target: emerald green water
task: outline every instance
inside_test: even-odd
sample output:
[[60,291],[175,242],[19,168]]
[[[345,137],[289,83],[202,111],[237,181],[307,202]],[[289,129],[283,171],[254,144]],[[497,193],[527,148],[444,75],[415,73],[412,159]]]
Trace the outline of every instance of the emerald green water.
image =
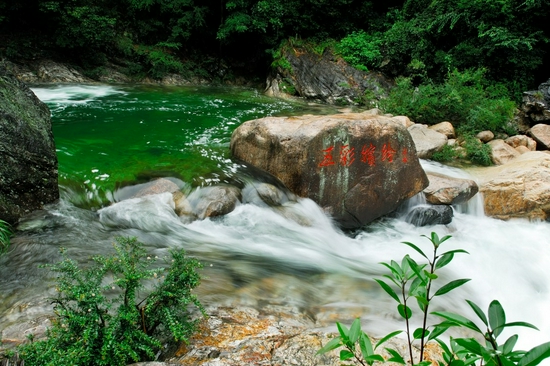
[[51,108],[53,128],[59,162],[59,180],[62,194],[72,202],[83,207],[97,207],[113,201],[116,190],[126,185],[141,183],[160,176],[178,178],[191,185],[200,185],[232,174],[234,164],[230,159],[229,144],[232,131],[244,121],[267,116],[312,113],[316,114],[334,112],[333,108],[315,106],[266,97],[256,90],[236,88],[136,86],[65,86],[33,87],[34,92]]

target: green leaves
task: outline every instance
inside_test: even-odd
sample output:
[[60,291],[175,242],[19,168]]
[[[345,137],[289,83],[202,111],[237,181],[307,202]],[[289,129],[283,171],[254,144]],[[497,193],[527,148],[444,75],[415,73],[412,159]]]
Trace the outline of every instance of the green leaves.
[[[458,249],[438,254],[438,249],[450,236],[439,237],[435,232],[428,237],[432,245],[433,254],[430,259],[420,247],[410,242],[403,242],[427,260],[427,264],[420,264],[408,255],[404,256],[400,263],[393,260],[388,263],[380,263],[391,272],[383,277],[389,281],[374,279],[386,293],[397,302],[397,313],[404,319],[409,353],[407,362],[396,350],[385,348],[391,356],[385,361],[403,364],[409,363],[420,366],[429,366],[431,362],[423,360],[424,348],[426,343],[433,340],[437,342],[443,351],[443,361],[438,362],[440,366],[473,366],[479,361],[488,366],[534,366],[550,357],[550,342],[539,345],[527,352],[514,349],[518,340],[518,335],[512,335],[502,344],[498,344],[498,338],[505,328],[520,326],[537,329],[534,325],[524,322],[506,322],[506,315],[504,309],[498,300],[493,300],[490,304],[486,315],[480,307],[470,300],[466,300],[470,307],[486,328],[481,328],[474,322],[462,315],[444,311],[438,311],[430,313],[445,319],[440,324],[428,325],[427,320],[429,308],[434,298],[440,297],[469,282],[469,279],[452,280],[440,287],[432,294],[432,284],[441,278],[435,272],[451,263],[455,255],[461,253],[467,254],[466,250]],[[373,347],[369,338],[361,329],[360,321],[356,318],[350,329],[337,322],[337,326],[340,336],[333,339],[324,346],[318,353],[324,353],[343,346],[339,357],[343,361],[353,359],[364,365],[385,360],[374,352],[377,348],[390,339],[403,332],[399,330],[386,335]],[[439,338],[451,327],[462,327],[474,332],[484,339],[483,344],[477,338],[450,338],[450,347]],[[422,326],[413,330],[411,326],[414,313],[410,305],[412,299],[416,299],[422,317],[421,322]],[[420,358],[414,361],[412,349],[420,342]],[[359,344],[363,360],[357,357],[356,344]]]
[[[174,339],[186,341],[195,329],[198,319],[192,320],[188,309],[192,303],[204,314],[204,310],[196,297],[189,292],[200,283],[200,277],[196,270],[202,266],[194,259],[185,257],[183,250],[172,251],[171,266],[155,268],[156,258],[147,254],[136,238],[118,238],[114,245],[116,254],[110,257],[94,256],[92,265],[82,268],[62,250],[63,261],[46,267],[57,273],[57,295],[53,300],[56,318],[48,332],[46,340],[31,343],[20,347],[20,353],[26,364],[46,365],[107,366],[115,366],[153,359],[163,344],[156,338],[170,336]],[[144,281],[156,282],[155,286],[144,287]],[[137,299],[137,290],[142,290],[142,299]],[[118,292],[118,296],[112,296],[112,292]],[[56,350],[53,354],[44,350]]]

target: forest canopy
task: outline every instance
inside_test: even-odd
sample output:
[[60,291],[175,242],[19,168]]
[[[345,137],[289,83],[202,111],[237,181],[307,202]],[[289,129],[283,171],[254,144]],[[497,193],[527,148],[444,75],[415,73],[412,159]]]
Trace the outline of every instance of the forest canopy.
[[453,70],[483,69],[488,79],[505,84],[513,92],[532,88],[549,77],[542,66],[548,64],[550,31],[544,24],[550,16],[550,2],[543,0],[390,0],[385,2],[353,0],[97,0],[23,0],[15,2],[0,1],[0,56],[24,60],[42,57],[51,57],[69,61],[81,67],[93,77],[108,62],[123,65],[128,74],[158,77],[171,72],[186,73],[211,77],[247,71],[253,76],[264,77],[281,42],[291,37],[319,44],[331,44],[338,47],[362,68],[381,70],[390,77],[408,76],[417,84],[428,81],[441,82]]

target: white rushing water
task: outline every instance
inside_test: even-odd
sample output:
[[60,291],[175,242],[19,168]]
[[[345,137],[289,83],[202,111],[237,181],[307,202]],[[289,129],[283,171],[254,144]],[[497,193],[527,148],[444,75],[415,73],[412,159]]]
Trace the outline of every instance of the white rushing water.
[[[67,247],[69,253],[80,258],[109,251],[113,238],[118,235],[135,236],[147,244],[149,250],[162,254],[170,247],[184,247],[188,252],[201,257],[205,264],[204,301],[260,306],[265,301],[298,306],[312,314],[323,325],[334,324],[334,318],[350,323],[355,316],[361,316],[366,330],[373,336],[381,336],[402,326],[397,317],[396,304],[372,281],[388,272],[379,262],[399,261],[407,253],[420,262],[419,255],[400,242],[411,241],[430,253],[430,242],[421,235],[429,236],[432,231],[453,237],[442,245],[442,250],[465,249],[470,255],[456,255],[452,263],[442,271],[440,284],[459,278],[471,278],[466,285],[434,301],[433,309],[456,312],[475,319],[464,299],[474,300],[485,311],[492,300],[498,299],[505,309],[508,321],[527,321],[539,327],[540,331],[523,328],[512,329],[520,335],[518,347],[526,349],[550,340],[550,242],[550,223],[523,220],[501,221],[483,215],[481,196],[477,195],[468,203],[455,208],[455,216],[451,224],[425,227],[416,227],[398,218],[384,219],[351,236],[340,231],[315,203],[307,199],[278,208],[260,207],[250,204],[242,204],[225,217],[184,223],[174,213],[170,195],[158,195],[138,200],[128,200],[101,210],[99,214],[78,208],[64,201],[48,207],[46,211],[30,217],[22,223],[10,253],[0,259],[0,286],[5,295],[0,300],[0,328],[45,313],[47,309],[31,307],[45,298],[49,287],[43,273],[36,269],[38,264],[58,260],[56,253],[59,246]],[[468,176],[464,171],[429,162],[423,162],[424,170],[460,177]],[[23,314],[13,309],[22,307],[34,309]],[[502,335],[502,341],[513,332]],[[109,89],[101,92],[117,92]]]

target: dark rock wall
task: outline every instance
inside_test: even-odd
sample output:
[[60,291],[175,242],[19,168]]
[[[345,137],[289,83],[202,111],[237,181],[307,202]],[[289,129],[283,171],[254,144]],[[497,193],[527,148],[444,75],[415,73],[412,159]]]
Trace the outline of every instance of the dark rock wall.
[[41,207],[45,204],[59,199],[57,159],[52,131],[50,112],[47,106],[39,100],[27,86],[19,81],[0,63],[0,219],[14,223],[23,215]]

